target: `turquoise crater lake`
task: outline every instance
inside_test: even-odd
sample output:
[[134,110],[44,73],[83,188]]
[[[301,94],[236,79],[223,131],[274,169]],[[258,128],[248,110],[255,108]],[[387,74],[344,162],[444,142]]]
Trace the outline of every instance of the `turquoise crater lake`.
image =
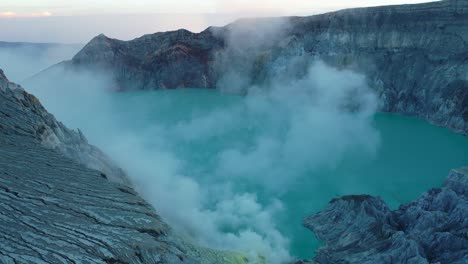
[[[311,232],[302,226],[302,219],[324,208],[332,198],[349,194],[368,194],[382,197],[393,208],[412,200],[431,188],[440,186],[450,169],[468,165],[468,138],[420,120],[399,115],[378,113],[370,118],[363,133],[371,130],[368,147],[365,143],[354,145],[349,142],[346,133],[337,135],[338,142],[320,142],[316,149],[292,147],[282,141],[290,139],[288,125],[302,116],[284,116],[281,107],[268,114],[244,104],[245,97],[221,94],[213,90],[195,89],[182,89],[123,93],[112,94],[104,101],[98,103],[105,105],[115,119],[110,126],[108,116],[99,112],[92,112],[93,118],[58,117],[76,127],[80,127],[92,143],[96,143],[112,156],[120,150],[110,140],[113,132],[143,138],[143,148],[148,152],[155,150],[168,153],[177,158],[177,171],[197,181],[202,190],[207,186],[203,201],[205,208],[215,208],[217,200],[223,198],[227,189],[233,192],[257,194],[259,203],[267,207],[273,200],[282,204],[281,211],[271,218],[276,229],[290,241],[288,250],[292,255],[302,258],[311,257],[320,244]],[[334,132],[329,130],[321,132],[319,124],[305,134],[296,138],[308,141],[308,134]],[[236,232],[236,228],[246,228],[241,225],[227,225],[220,227],[226,232]],[[164,166],[164,160],[155,159],[152,165],[156,167]],[[293,151],[301,151],[298,156],[305,156],[304,161],[298,162]],[[314,162],[322,157],[333,159],[333,162]],[[283,146],[287,151],[278,154],[276,146]],[[351,146],[341,148],[341,141]],[[330,149],[329,144],[339,144]],[[341,154],[332,153],[336,148]]]

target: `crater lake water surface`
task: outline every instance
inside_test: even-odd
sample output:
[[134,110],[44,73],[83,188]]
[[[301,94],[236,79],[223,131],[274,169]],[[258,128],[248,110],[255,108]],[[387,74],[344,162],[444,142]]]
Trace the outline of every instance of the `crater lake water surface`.
[[[309,257],[318,245],[311,232],[302,227],[301,222],[303,218],[325,207],[329,200],[340,195],[353,194],[368,194],[380,196],[393,208],[414,199],[430,188],[440,186],[449,170],[468,164],[468,139],[443,128],[433,126],[422,120],[391,114],[376,114],[372,124],[380,134],[380,142],[375,155],[370,158],[359,153],[350,153],[333,168],[321,168],[305,173],[287,185],[287,189],[272,193],[263,189],[269,179],[263,177],[257,181],[235,181],[239,189],[257,192],[262,200],[268,200],[272,194],[285,204],[285,211],[277,224],[279,228],[292,242],[291,247],[292,252],[301,257]],[[209,122],[204,117],[237,104],[243,97],[223,95],[211,90],[171,90],[169,91],[145,92],[118,94],[114,95],[115,113],[121,117],[131,130],[140,131],[153,124],[172,127],[198,119],[198,122]],[[262,127],[262,120],[250,120],[247,115],[244,119],[232,120],[236,125],[233,129],[213,126],[207,126],[220,131],[206,131],[210,136],[200,138],[187,136],[198,132],[185,131],[182,137],[175,135],[167,139],[168,143],[180,158],[187,162],[183,172],[203,182],[203,178],[219,177],[220,182],[224,180],[223,175],[217,175],[215,168],[217,159],[223,150],[237,146],[248,146],[251,139],[270,127]]]
[[[320,245],[311,232],[302,226],[302,219],[324,208],[332,198],[349,194],[368,194],[380,196],[393,208],[416,198],[428,189],[440,186],[450,169],[468,165],[468,139],[449,130],[431,125],[425,121],[393,114],[375,114],[369,122],[378,138],[371,153],[358,145],[347,149],[337,158],[327,146],[332,143],[325,142],[314,150],[302,150],[307,159],[305,163],[287,159],[284,165],[277,157],[274,147],[252,153],[252,148],[260,148],[258,142],[268,141],[267,146],[281,144],[287,131],[287,118],[282,118],[280,109],[273,115],[263,115],[263,112],[246,110],[249,106],[241,106],[245,98],[240,96],[224,95],[213,90],[187,89],[121,93],[114,94],[104,102],[110,109],[119,126],[119,133],[145,138],[143,147],[150,152],[154,149],[162,150],[173,154],[181,164],[176,165],[182,174],[194,179],[204,188],[214,183],[219,186],[230,185],[235,192],[247,192],[257,194],[259,202],[266,206],[276,199],[283,205],[283,209],[273,220],[278,230],[291,241],[289,250],[293,255],[305,258],[312,256],[315,249]],[[72,119],[73,124],[83,129],[91,142],[99,142],[113,131],[105,131],[106,117],[97,112]],[[332,162],[297,168],[306,164],[315,164],[313,159],[331,156]],[[222,197],[223,187],[210,189],[206,197]],[[107,151],[116,152],[109,142],[99,145]],[[164,161],[155,159],[153,167],[165,166]],[[307,133],[332,133],[315,128]],[[217,203],[209,198],[205,202],[209,208]],[[235,226],[226,226],[226,232],[236,232]],[[90,123],[89,115],[100,123]],[[307,134],[303,138],[304,142],[308,141]],[[279,165],[271,166],[270,160]]]

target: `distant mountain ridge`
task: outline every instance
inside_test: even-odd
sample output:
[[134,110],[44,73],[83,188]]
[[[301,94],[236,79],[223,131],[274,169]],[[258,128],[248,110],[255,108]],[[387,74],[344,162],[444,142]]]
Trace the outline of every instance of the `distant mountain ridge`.
[[0,48],[14,48],[27,46],[32,47],[44,48],[56,46],[81,46],[82,48],[83,44],[78,43],[74,44],[54,43],[50,43],[32,42],[28,42],[4,41],[0,41]]
[[251,85],[266,85],[275,77],[299,78],[307,73],[307,65],[313,60],[319,59],[334,67],[350,69],[365,74],[369,84],[380,98],[381,111],[413,116],[427,120],[434,124],[446,127],[463,134],[468,135],[468,1],[456,0],[444,0],[435,2],[420,4],[349,9],[307,17],[244,19],[223,27],[211,27],[200,33],[194,33],[183,30],[151,34],[129,41],[123,41],[109,38],[101,34],[93,39],[69,61],[61,65],[67,68],[101,69],[109,72],[119,90],[141,90],[183,88],[221,88],[230,83],[229,74],[233,72],[243,77],[241,89],[245,90]]

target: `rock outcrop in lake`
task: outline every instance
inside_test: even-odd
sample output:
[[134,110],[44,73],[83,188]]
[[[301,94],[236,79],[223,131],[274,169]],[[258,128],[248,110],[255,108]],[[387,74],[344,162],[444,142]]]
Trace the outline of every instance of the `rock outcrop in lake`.
[[212,27],[200,33],[194,33],[184,30],[152,34],[130,41],[122,41],[99,35],[89,42],[72,60],[62,65],[68,68],[102,69],[111,74],[119,90],[193,87],[198,88],[221,88],[234,84],[244,92],[251,85],[267,85],[273,78],[298,78],[306,73],[310,61],[320,59],[335,67],[350,69],[366,75],[370,86],[375,90],[381,101],[381,111],[397,113],[421,118],[464,134],[468,134],[468,0],[444,0],[436,2],[412,5],[389,6],[351,9],[307,17],[297,17],[241,20],[227,26],[218,28]]
[[365,195],[346,196],[332,200],[326,209],[304,220],[304,225],[315,233],[318,238],[326,244],[319,249],[314,261],[321,264],[332,263],[443,263],[460,264],[468,262],[468,167],[451,171],[440,189],[433,189],[427,192],[415,201],[402,205],[395,211],[391,211],[382,199]]
[[200,248],[185,242],[176,236],[171,229],[157,214],[154,209],[139,196],[125,181],[123,172],[96,147],[89,145],[81,133],[68,129],[45,110],[37,99],[17,85],[8,81],[0,69],[0,263],[166,263],[242,263],[243,258],[235,254]]

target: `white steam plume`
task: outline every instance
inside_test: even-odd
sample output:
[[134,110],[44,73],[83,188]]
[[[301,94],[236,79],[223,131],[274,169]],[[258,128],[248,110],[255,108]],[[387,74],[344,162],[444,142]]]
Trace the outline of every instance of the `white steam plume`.
[[[287,206],[279,198],[290,184],[320,168],[336,166],[346,154],[358,150],[365,155],[373,155],[379,143],[378,134],[371,124],[371,118],[377,108],[377,99],[366,84],[364,76],[352,72],[333,69],[322,62],[304,57],[290,57],[283,65],[296,61],[307,62],[303,76],[288,78],[281,76],[269,80],[268,87],[251,85],[251,73],[255,66],[255,57],[265,51],[282,35],[289,23],[268,24],[268,30],[258,26],[259,31],[251,30],[249,36],[255,35],[254,41],[243,40],[235,29],[228,39],[226,53],[219,54],[218,64],[223,66],[223,76],[218,83],[220,90],[232,92],[247,91],[247,95],[237,102],[221,109],[187,113],[186,119],[167,123],[152,121],[152,105],[162,102],[133,102],[129,95],[129,108],[115,103],[115,95],[102,88],[113,87],[104,73],[58,72],[29,86],[49,110],[70,127],[79,127],[93,144],[98,145],[125,169],[136,188],[179,233],[205,246],[246,252],[254,260],[258,255],[265,257],[267,263],[283,263],[291,259],[288,236],[279,231],[277,219]],[[198,146],[190,151],[202,152],[207,144],[224,140],[203,162],[194,162],[180,153],[180,148],[192,144]],[[178,107],[177,97],[173,96],[166,104]],[[246,184],[255,188],[238,188]]]
[[[91,142],[102,148],[126,170],[137,189],[175,229],[185,236],[206,246],[247,252],[252,256],[261,255],[266,257],[267,263],[282,263],[290,259],[288,238],[278,230],[276,219],[285,207],[275,194],[287,190],[287,186],[309,171],[325,166],[335,166],[346,153],[358,149],[372,156],[378,142],[378,135],[370,124],[370,119],[375,109],[375,98],[365,84],[363,76],[347,71],[337,71],[320,62],[314,62],[304,79],[280,83],[265,92],[255,89],[239,102],[224,109],[198,115],[194,113],[189,120],[169,124],[149,123],[143,127],[133,128],[130,119],[144,119],[152,114],[143,107],[134,113],[144,115],[123,117],[117,115],[111,94],[101,90],[108,84],[104,76],[85,74],[71,78],[62,73],[43,84],[36,84],[34,91],[49,110],[71,127],[80,127]],[[204,164],[194,164],[178,156],[177,146],[189,142],[208,142],[221,138],[231,138],[238,128],[250,128],[257,132],[240,139],[235,139],[208,158],[213,167],[203,168]],[[239,190],[235,187],[246,182],[258,187],[267,193],[267,201],[259,202],[256,192]],[[207,172],[203,175],[189,175],[186,171],[200,171],[200,167]],[[350,112],[350,99],[360,107]],[[176,100],[168,104],[177,105]]]

